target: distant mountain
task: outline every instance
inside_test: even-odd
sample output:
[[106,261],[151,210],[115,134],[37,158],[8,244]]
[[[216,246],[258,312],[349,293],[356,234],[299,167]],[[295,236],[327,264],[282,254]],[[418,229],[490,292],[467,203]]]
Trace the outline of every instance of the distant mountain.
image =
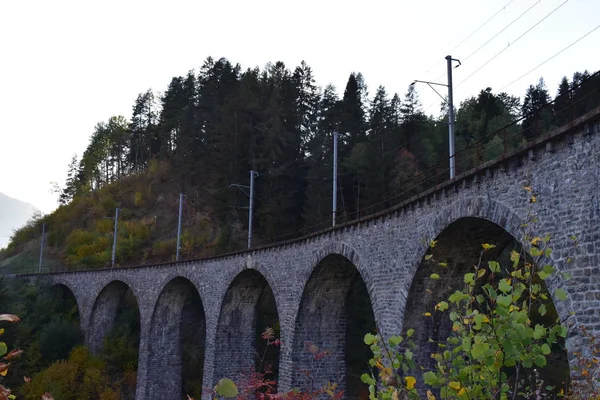
[[14,229],[21,227],[26,223],[36,209],[33,205],[10,197],[0,192],[0,249],[6,247]]

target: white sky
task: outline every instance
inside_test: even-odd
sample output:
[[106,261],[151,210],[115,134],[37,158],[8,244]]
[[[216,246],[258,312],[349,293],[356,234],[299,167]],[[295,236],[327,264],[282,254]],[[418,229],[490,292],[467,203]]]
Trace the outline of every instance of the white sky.
[[[45,212],[55,209],[56,199],[49,191],[51,181],[64,182],[67,165],[74,153],[82,154],[96,123],[119,113],[129,118],[136,95],[149,88],[163,92],[172,77],[199,67],[207,56],[225,57],[247,68],[281,60],[291,69],[304,60],[312,67],[319,85],[334,83],[341,93],[351,71],[363,72],[371,95],[381,83],[390,92],[404,93],[413,79],[446,81],[444,57],[467,36],[511,0],[371,0],[367,1],[309,0],[295,1],[275,0],[189,0],[109,0],[97,1],[0,0],[0,192],[33,204]],[[456,103],[488,86],[498,90],[596,27],[600,22],[600,0],[568,0],[566,4],[454,91]],[[530,11],[453,72],[456,85],[565,0],[513,0],[504,10],[475,35],[453,52],[452,57],[463,59],[530,7],[537,3]],[[543,76],[554,96],[560,78],[579,70],[600,68],[600,33],[598,29],[562,54],[505,90],[521,97],[526,87]],[[439,103],[435,93],[426,87],[420,91],[423,104],[430,113],[436,112]]]

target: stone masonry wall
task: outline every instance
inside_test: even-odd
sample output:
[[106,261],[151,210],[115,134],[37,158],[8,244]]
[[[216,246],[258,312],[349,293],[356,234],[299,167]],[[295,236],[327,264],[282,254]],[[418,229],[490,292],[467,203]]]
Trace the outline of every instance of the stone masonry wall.
[[[137,399],[150,399],[150,378],[159,376],[155,369],[162,368],[158,353],[152,350],[160,338],[153,335],[154,323],[152,317],[165,287],[175,278],[188,279],[197,290],[204,305],[206,328],[204,387],[212,387],[224,369],[216,368],[226,349],[220,347],[219,318],[231,319],[234,314],[240,318],[240,328],[251,329],[249,312],[253,308],[245,306],[244,286],[231,286],[236,293],[226,294],[237,275],[249,269],[261,275],[272,290],[281,324],[280,391],[292,388],[297,360],[293,343],[318,339],[318,332],[324,332],[338,322],[328,318],[310,319],[314,326],[303,326],[300,337],[296,326],[301,310],[304,289],[314,287],[308,283],[314,268],[329,254],[343,255],[355,266],[367,289],[378,328],[385,335],[401,332],[406,307],[414,307],[407,299],[412,282],[426,252],[428,240],[437,237],[453,222],[466,217],[480,218],[496,224],[515,238],[520,239],[520,225],[527,215],[529,204],[523,186],[531,186],[537,197],[534,210],[538,216],[537,232],[553,235],[554,261],[561,272],[569,272],[574,278],[567,282],[557,278],[548,282],[551,292],[560,287],[568,292],[567,300],[556,304],[559,317],[572,328],[583,323],[592,333],[600,333],[600,192],[600,108],[523,150],[494,161],[425,193],[390,211],[308,237],[269,247],[204,260],[138,268],[48,274],[38,277],[68,286],[77,298],[83,327],[89,344],[95,346],[106,331],[103,327],[115,316],[111,298],[101,293],[117,281],[131,288],[139,303],[141,324]],[[566,264],[565,258],[571,242],[568,235],[576,235],[581,246],[572,263]],[[572,329],[567,344],[571,356],[581,341],[576,329]],[[161,386],[152,386],[153,396],[167,399],[175,397]],[[336,363],[326,376],[338,377],[341,364]],[[176,314],[179,303],[174,298],[172,310]],[[588,134],[588,123],[592,123],[592,134]],[[243,341],[252,339],[243,332]]]

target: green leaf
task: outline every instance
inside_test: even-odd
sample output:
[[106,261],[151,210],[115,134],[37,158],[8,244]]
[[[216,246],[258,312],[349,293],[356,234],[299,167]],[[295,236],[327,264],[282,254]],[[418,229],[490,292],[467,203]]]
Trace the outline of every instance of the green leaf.
[[499,295],[497,299],[497,303],[505,307],[509,307],[511,303],[511,296],[505,295]]
[[555,290],[554,294],[555,296],[558,300],[565,301],[567,297],[567,294],[565,290],[559,288]]
[[567,334],[567,328],[563,325],[560,326],[561,331],[559,332],[559,336],[560,336],[564,338],[566,338]]
[[368,333],[367,333],[364,338],[364,342],[366,345],[370,345],[376,342],[377,338],[378,337],[372,334]]
[[438,310],[443,312],[444,311],[448,309],[449,307],[448,303],[444,301],[440,301],[442,302],[438,303],[437,308]]
[[492,273],[499,273],[501,269],[500,270],[500,265],[498,262],[494,261],[489,261],[488,264],[489,268]]
[[514,250],[511,252],[511,256],[510,258],[513,263],[513,269],[516,269],[519,263],[520,259],[520,254]]
[[540,256],[542,254],[542,250],[536,247],[531,247],[529,251],[531,255],[531,256],[536,257]]
[[449,301],[452,303],[457,303],[462,300],[463,297],[463,293],[462,292],[457,290],[449,297]]
[[549,355],[551,353],[551,349],[549,345],[547,343],[543,343],[541,347],[542,354],[547,355]]
[[475,275],[474,273],[468,273],[464,275],[464,282],[468,284],[470,284],[474,283],[474,279]]
[[7,352],[8,349],[6,343],[2,342],[0,342],[0,356],[4,356]]
[[540,271],[537,273],[540,278],[540,279],[545,280],[548,278],[549,278],[550,275],[544,272],[544,271]]
[[215,388],[217,395],[228,398],[235,398],[238,394],[238,389],[234,382],[230,379],[226,378],[221,378],[218,382]]
[[433,387],[436,387],[440,385],[440,380],[435,373],[431,371],[428,371],[423,374],[424,383]]
[[485,354],[489,348],[490,345],[487,343],[475,343],[472,347],[471,351],[471,355],[476,359],[478,360],[482,360],[485,356]]
[[511,291],[512,289],[512,287],[509,280],[507,279],[501,279],[498,286],[499,290],[503,292],[503,293],[507,293]]
[[412,337],[415,331],[413,330],[415,329],[408,329],[406,334],[408,338]]
[[544,316],[547,312],[546,306],[543,304],[541,304],[538,309],[539,312],[541,316]]
[[376,382],[369,374],[365,373],[364,372],[361,376],[361,381],[366,384],[371,385],[375,385],[376,383]]
[[534,337],[534,339],[539,339],[543,337],[545,335],[546,331],[546,330],[542,325],[536,324],[533,335]]
[[403,340],[404,339],[400,336],[393,336],[389,338],[389,342],[390,346],[395,347],[399,345]]
[[435,280],[440,279],[440,278],[439,274],[435,273],[434,273],[430,275],[430,279],[434,279]]
[[544,367],[546,364],[546,358],[542,355],[536,355],[534,361],[535,365],[539,367]]

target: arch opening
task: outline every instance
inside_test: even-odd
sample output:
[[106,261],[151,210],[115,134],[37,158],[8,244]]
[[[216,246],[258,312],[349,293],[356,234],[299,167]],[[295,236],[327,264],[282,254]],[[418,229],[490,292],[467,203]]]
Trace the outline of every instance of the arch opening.
[[40,344],[41,356],[48,361],[53,361],[67,359],[71,350],[76,346],[82,343],[83,339],[83,333],[81,327],[79,309],[76,297],[70,288],[63,284],[56,284],[49,287],[43,287],[37,300],[40,310],[44,309],[44,314],[48,316],[48,320],[42,323],[40,337]]
[[124,399],[134,399],[137,382],[137,369],[139,353],[140,333],[140,314],[137,299],[135,295],[128,285],[121,281],[113,281],[104,287],[96,300],[92,313],[88,338],[88,345],[91,351],[101,357],[106,364],[106,370],[111,382],[115,383]]
[[[465,217],[452,222],[437,236],[435,248],[431,252],[434,257],[430,259],[422,258],[417,268],[410,287],[404,311],[403,325],[403,335],[409,329],[415,329],[414,337],[417,343],[417,348],[414,353],[415,364],[423,369],[414,373],[417,378],[417,388],[424,390],[425,386],[421,378],[423,371],[435,369],[435,361],[430,354],[440,352],[436,342],[443,342],[452,334],[452,323],[449,318],[449,313],[434,312],[436,304],[443,300],[448,301],[448,298],[454,291],[464,289],[464,274],[474,271],[474,266],[479,264],[487,268],[488,261],[498,261],[503,271],[495,278],[510,277],[505,271],[508,265],[512,267],[511,254],[513,250],[521,253],[523,245],[499,225],[481,218]],[[557,391],[562,388],[566,390],[569,379],[568,357],[565,348],[564,340],[559,340],[548,357],[547,366],[538,370],[540,379],[544,382],[544,386],[555,386]],[[547,311],[543,317],[534,307],[529,317],[533,326],[539,324],[548,327],[559,317],[551,299],[543,301]],[[495,248],[482,253],[483,243],[494,244]],[[545,289],[547,284],[541,279],[538,283]],[[439,275],[439,279],[430,279],[432,273]],[[533,375],[526,378],[521,371],[520,378],[533,379]],[[440,261],[446,263],[446,267],[439,266]],[[430,313],[432,317],[426,317],[424,313]]]
[[[272,290],[265,278],[258,271],[249,269],[238,274],[229,287],[223,299],[217,327],[215,365],[215,380],[225,377],[235,380],[243,379],[255,372],[265,374],[265,378],[277,381],[279,374],[279,346],[267,345],[267,340],[261,336],[267,328],[272,328],[273,334],[271,341],[279,339],[279,318],[274,295]],[[272,387],[273,393],[278,388]]]
[[149,398],[154,399],[172,398],[177,399],[201,398],[203,381],[206,327],[204,307],[198,291],[193,283],[185,278],[177,277],[167,284],[159,296],[151,321],[151,339],[149,344],[150,360],[147,377],[149,389],[148,394]]
[[[368,389],[360,379],[361,374],[369,371],[368,362],[371,356],[369,347],[364,344],[363,340],[365,333],[373,333],[376,329],[376,325],[371,300],[366,286],[358,270],[346,257],[337,254],[333,254],[324,258],[313,271],[305,287],[296,321],[293,349],[293,361],[295,365],[293,380],[293,386],[308,390],[321,388],[328,382],[337,383],[340,390],[344,390],[346,399],[359,399],[368,398]],[[309,376],[303,371],[309,371]]]

